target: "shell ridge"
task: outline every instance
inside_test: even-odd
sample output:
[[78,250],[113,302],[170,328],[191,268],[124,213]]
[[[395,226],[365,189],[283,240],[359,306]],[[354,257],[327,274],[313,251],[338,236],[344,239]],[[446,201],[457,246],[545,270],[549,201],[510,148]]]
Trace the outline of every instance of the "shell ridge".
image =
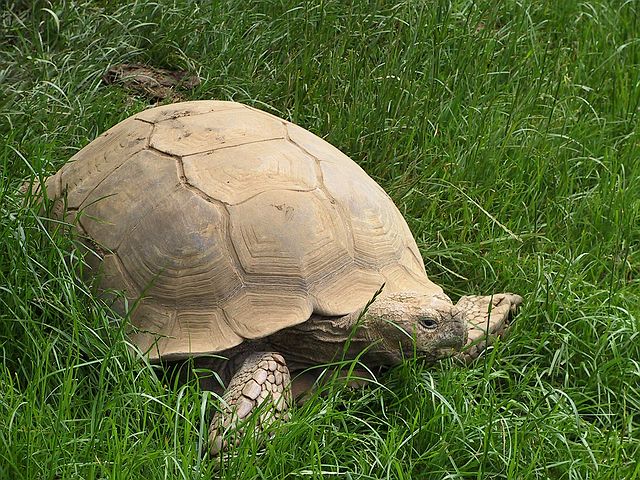
[[219,146],[215,148],[211,149],[204,150],[182,155],[181,158],[184,158],[196,155],[204,155],[215,152],[221,150],[247,145],[277,140],[281,140],[285,137],[271,137],[271,138],[249,141],[245,142],[231,145]]
[[178,155],[172,154],[162,150],[150,144],[144,149],[152,152],[160,156],[168,158],[177,159],[182,159],[182,157]]
[[135,119],[134,120],[150,125],[154,125],[158,122],[153,122],[145,119],[139,118],[137,116],[133,118]]
[[259,192],[254,194],[247,198],[235,203],[230,203],[229,205],[236,207],[248,202],[252,200],[256,197],[264,193],[269,192],[279,191],[286,192],[297,192],[304,193],[313,192],[320,189],[317,186],[312,188],[307,189],[285,188],[266,188]]
[[212,108],[211,110],[207,111],[193,113],[189,113],[177,112],[168,117],[152,122],[136,117],[136,119],[144,122],[156,124],[162,123],[162,122],[174,120],[178,118],[189,117],[195,117],[209,114],[213,113],[224,112],[235,110],[240,110],[236,107],[229,107],[225,108],[219,109]]
[[[235,102],[220,100],[193,100],[174,104],[170,104],[146,109],[134,115],[133,118],[144,122],[156,124],[169,120],[174,120],[178,118],[210,114],[210,113],[233,110],[240,110],[243,105]],[[179,110],[172,111],[176,105],[180,106]],[[216,108],[221,104],[226,105],[219,109]],[[204,107],[204,111],[198,111],[199,107]]]

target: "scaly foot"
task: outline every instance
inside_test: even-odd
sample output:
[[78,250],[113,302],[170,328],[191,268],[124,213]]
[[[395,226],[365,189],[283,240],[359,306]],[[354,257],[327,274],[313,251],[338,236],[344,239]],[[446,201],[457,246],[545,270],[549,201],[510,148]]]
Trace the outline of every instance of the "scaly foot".
[[277,419],[288,420],[288,409],[292,403],[290,388],[290,374],[283,357],[277,353],[269,352],[260,352],[249,355],[232,378],[222,398],[223,405],[220,411],[215,413],[211,422],[209,430],[209,450],[211,455],[215,456],[229,447],[229,442],[231,435],[236,435],[235,445],[239,443],[238,436],[243,434],[242,423],[250,416],[252,412],[266,401],[272,403],[261,413],[258,423],[259,429],[264,429]]

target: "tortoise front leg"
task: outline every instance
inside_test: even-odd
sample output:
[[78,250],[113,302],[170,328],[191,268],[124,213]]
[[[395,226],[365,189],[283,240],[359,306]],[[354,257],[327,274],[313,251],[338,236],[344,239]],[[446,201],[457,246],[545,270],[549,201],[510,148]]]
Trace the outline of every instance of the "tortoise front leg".
[[290,388],[290,375],[284,359],[280,354],[272,352],[259,352],[248,355],[232,378],[222,398],[223,404],[220,411],[215,413],[211,422],[209,430],[209,451],[212,456],[216,456],[223,450],[228,448],[228,443],[225,437],[234,430],[237,435],[242,435],[241,423],[250,416],[252,412],[267,400],[273,404],[261,414],[259,421],[259,428],[264,429],[276,419],[288,419],[288,409],[292,403]]
[[503,335],[508,327],[509,318],[516,312],[517,307],[521,304],[523,299],[518,295],[507,293],[501,293],[488,296],[462,296],[456,306],[466,320],[468,327],[468,337],[465,347],[456,356],[467,363],[477,358],[487,345],[491,345],[497,338]]

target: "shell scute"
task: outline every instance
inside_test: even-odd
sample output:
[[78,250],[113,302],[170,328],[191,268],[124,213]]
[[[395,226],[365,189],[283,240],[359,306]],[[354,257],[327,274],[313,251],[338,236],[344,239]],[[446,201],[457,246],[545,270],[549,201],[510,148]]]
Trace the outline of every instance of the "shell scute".
[[326,189],[345,211],[345,215],[350,221],[353,234],[356,261],[362,268],[378,269],[387,263],[397,261],[400,252],[404,249],[406,240],[403,236],[397,233],[402,230],[398,222],[403,221],[393,202],[385,196],[381,196],[374,181],[367,177],[362,178],[361,168],[354,164],[346,164],[340,165],[331,162],[321,161],[320,163]]
[[248,283],[245,289],[241,290],[225,304],[224,310],[231,328],[237,335],[247,339],[253,339],[262,338],[269,334],[290,326],[305,322],[313,312],[313,307],[307,293],[303,289],[285,288],[279,285],[255,284]]
[[97,239],[102,247],[109,250],[115,250],[127,238],[128,232],[147,216],[164,198],[179,187],[179,181],[175,159],[162,155],[150,150],[142,150],[128,157],[126,168],[118,168],[97,185],[80,205],[79,219],[84,229],[93,239]]
[[308,286],[316,283],[318,279],[331,274],[352,261],[349,251],[350,238],[347,231],[320,191],[308,192],[300,192],[275,190],[261,193],[243,204],[229,207],[231,218],[231,236],[243,269],[247,274],[280,276],[284,279],[291,277],[303,279]]
[[312,190],[317,187],[316,168],[315,160],[301,151],[293,144],[282,139],[240,145],[212,151],[207,153],[188,156],[183,159],[185,177],[187,182],[217,200],[231,205],[243,202],[267,189],[272,190]]
[[246,108],[240,109],[228,109],[192,116],[177,117],[156,124],[151,137],[150,143],[151,147],[171,155],[180,156],[187,156],[245,144],[255,142],[285,137],[285,130],[283,124],[265,116],[261,116]]
[[194,308],[204,310],[219,306],[243,285],[229,251],[230,247],[226,230],[227,219],[223,208],[213,204],[182,187],[168,194],[129,234],[118,250],[118,255],[137,288],[156,303],[177,310]]
[[348,314],[364,306],[385,282],[385,277],[380,273],[374,270],[367,270],[359,268],[355,262],[346,266],[341,270],[335,271],[329,276],[318,282],[310,287],[310,293],[314,299],[314,312],[320,315],[329,316],[338,316]]

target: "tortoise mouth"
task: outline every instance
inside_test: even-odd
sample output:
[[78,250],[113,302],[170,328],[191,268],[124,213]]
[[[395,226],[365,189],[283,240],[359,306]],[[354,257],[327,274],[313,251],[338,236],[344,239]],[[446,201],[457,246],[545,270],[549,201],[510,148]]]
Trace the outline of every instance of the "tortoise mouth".
[[460,339],[456,341],[452,341],[441,344],[436,347],[431,349],[418,352],[418,356],[429,361],[435,361],[453,356],[461,351],[464,344]]
[[421,352],[420,355],[428,359],[438,360],[452,356],[460,352],[466,343],[466,330],[459,332],[454,332],[439,339],[436,344]]
[[460,351],[460,348],[450,347],[446,347],[438,349],[437,353],[437,357],[440,358],[446,358],[450,357],[454,355]]
[[443,347],[430,351],[426,352],[420,352],[417,357],[428,364],[432,364],[436,363],[441,360],[451,357],[457,354],[460,350],[459,348],[449,347]]

